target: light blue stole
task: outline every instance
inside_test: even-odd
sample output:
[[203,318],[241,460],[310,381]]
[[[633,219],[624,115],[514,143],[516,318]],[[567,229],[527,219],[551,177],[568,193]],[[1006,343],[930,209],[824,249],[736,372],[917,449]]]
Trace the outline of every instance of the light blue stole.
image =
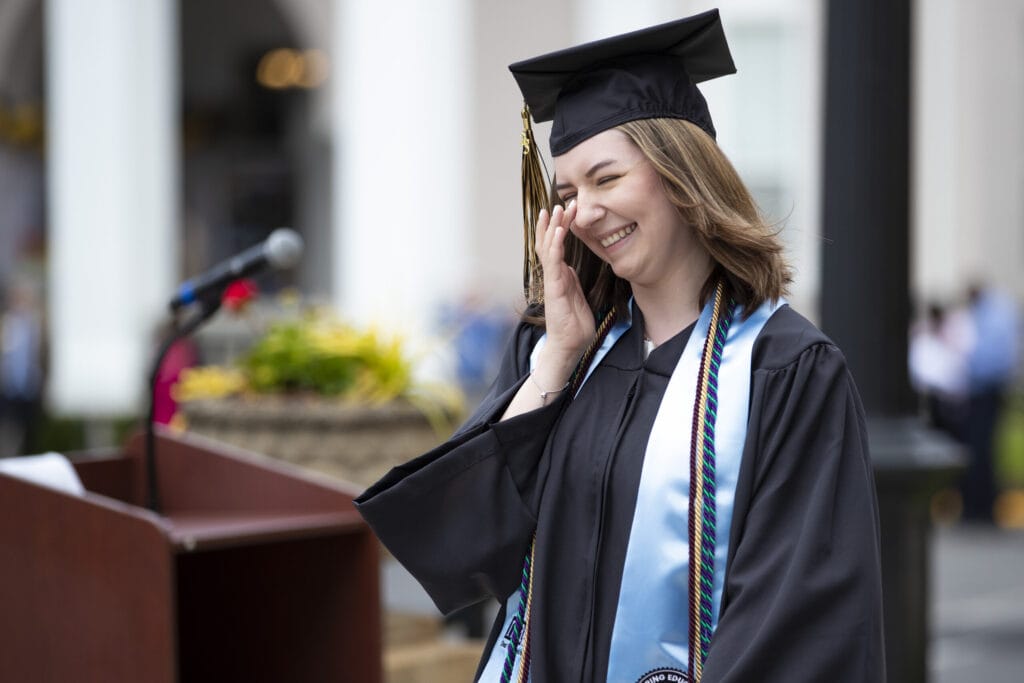
[[[703,310],[670,379],[653,426],[645,455],[611,640],[607,680],[611,683],[636,683],[646,673],[659,668],[686,671],[688,664],[688,553],[689,454],[698,365],[711,318],[711,302]],[[767,320],[785,301],[765,303],[744,321],[738,308],[728,333],[718,377],[719,408],[715,428],[717,528],[713,602],[713,629],[717,624],[724,579],[736,483],[746,435],[753,344]],[[517,590],[506,601],[504,623],[479,681],[490,683],[500,681],[511,626],[518,613],[519,595]],[[587,371],[586,379],[631,324],[631,319],[617,323],[604,340]],[[530,356],[531,369],[546,338],[542,336]],[[522,657],[517,657],[515,677]]]
[[[635,683],[652,669],[688,670],[688,586],[689,568],[688,515],[690,480],[689,458],[697,373],[711,317],[710,302],[704,309],[670,379],[648,441],[626,557],[610,647],[607,681],[615,683]],[[716,627],[723,588],[735,491],[746,434],[753,345],[766,321],[783,302],[765,303],[746,320],[741,320],[743,311],[738,308],[729,329],[718,374],[718,409],[715,428],[717,518],[712,628]]]

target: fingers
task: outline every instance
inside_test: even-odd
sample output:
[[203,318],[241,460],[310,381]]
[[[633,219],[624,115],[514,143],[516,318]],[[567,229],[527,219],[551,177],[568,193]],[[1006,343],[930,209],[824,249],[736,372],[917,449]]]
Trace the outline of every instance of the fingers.
[[553,264],[564,263],[564,242],[566,230],[563,226],[559,225],[551,231],[551,237],[548,249],[548,258]]
[[566,208],[564,215],[564,224],[566,229],[570,229],[576,218],[578,206],[576,200],[577,199],[572,199]]
[[549,215],[548,210],[542,209],[538,216],[535,239],[535,252],[543,265],[547,260],[547,256],[551,235],[555,231],[551,228],[557,227],[555,220],[555,215]]
[[543,209],[539,212],[536,227],[536,248],[539,248],[539,246],[543,240],[545,234],[546,234],[549,222],[549,212],[545,209]]
[[545,210],[541,210],[538,216],[537,228],[535,242],[535,250],[542,263],[552,261],[556,262],[562,260],[564,251],[562,247],[564,243],[565,235],[575,216],[576,210],[575,201],[572,201],[567,209],[557,205],[550,214]]
[[557,257],[560,261],[564,256],[564,243],[566,235],[570,229],[576,214],[576,203],[574,198],[565,209],[559,205],[553,211],[549,225],[549,248],[557,253]]

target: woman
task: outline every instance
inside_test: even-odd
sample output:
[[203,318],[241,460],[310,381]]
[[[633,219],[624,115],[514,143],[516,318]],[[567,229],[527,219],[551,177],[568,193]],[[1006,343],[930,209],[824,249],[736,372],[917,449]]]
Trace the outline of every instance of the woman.
[[773,232],[761,220],[748,192],[715,143],[710,114],[694,82],[733,71],[716,10],[690,18],[537,58],[511,66],[536,121],[553,118],[551,145],[555,169],[555,207],[537,217],[530,280],[543,290],[543,305],[531,308],[513,338],[491,393],[460,431],[441,447],[391,472],[356,501],[375,531],[446,612],[491,595],[503,602],[477,675],[480,681],[589,681],[883,681],[878,521],[862,409],[840,350],[780,299],[791,276]]

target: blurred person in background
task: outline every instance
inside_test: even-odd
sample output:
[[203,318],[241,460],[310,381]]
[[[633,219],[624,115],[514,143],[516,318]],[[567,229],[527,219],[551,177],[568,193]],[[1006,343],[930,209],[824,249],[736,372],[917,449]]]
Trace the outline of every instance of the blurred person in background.
[[[167,351],[157,372],[155,384],[153,388],[153,419],[156,424],[171,424],[178,412],[178,406],[172,391],[179,380],[183,370],[196,366],[199,362],[198,347],[192,338],[186,337],[175,341]],[[160,327],[158,343],[169,337],[173,331],[171,323]]]
[[6,293],[6,305],[0,320],[0,443],[3,449],[0,456],[22,454],[33,442],[34,433],[40,413],[43,381],[43,324],[39,301],[34,285],[24,279],[14,279],[8,285]]
[[475,403],[483,398],[498,368],[505,340],[516,322],[510,311],[504,311],[499,306],[488,303],[485,298],[471,291],[457,304],[442,312],[441,324],[454,334],[453,344],[456,356],[456,374],[458,382],[468,401]]
[[967,442],[968,354],[973,345],[973,330],[963,312],[950,310],[936,302],[928,305],[926,317],[915,325],[910,333],[908,366],[912,385],[924,400],[928,419],[931,426],[960,442]]
[[968,400],[967,423],[967,438],[970,448],[970,459],[961,486],[965,520],[989,523],[993,522],[993,506],[996,495],[993,467],[994,437],[1006,394],[1016,373],[1019,353],[1019,323],[1016,304],[1012,298],[994,287],[975,284],[968,289],[968,313],[973,340],[967,360]]

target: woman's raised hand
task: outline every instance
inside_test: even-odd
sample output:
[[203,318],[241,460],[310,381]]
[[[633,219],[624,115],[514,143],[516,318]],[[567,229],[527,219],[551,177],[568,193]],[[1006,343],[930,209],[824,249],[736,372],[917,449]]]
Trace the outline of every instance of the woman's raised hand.
[[565,261],[565,239],[576,213],[577,205],[573,200],[565,210],[559,205],[550,213],[541,210],[537,225],[535,249],[543,269],[544,289],[544,302],[547,340],[541,354],[558,366],[568,366],[570,372],[595,335],[595,324],[594,315],[582,290],[577,274]]
[[543,269],[545,315],[547,339],[532,368],[530,378],[524,382],[511,401],[501,419],[506,420],[547,404],[550,396],[559,395],[568,388],[570,377],[581,356],[595,335],[595,322],[576,273],[565,261],[565,238],[576,212],[575,204],[571,202],[567,210],[559,206],[550,213],[542,210],[538,219],[535,248]]

